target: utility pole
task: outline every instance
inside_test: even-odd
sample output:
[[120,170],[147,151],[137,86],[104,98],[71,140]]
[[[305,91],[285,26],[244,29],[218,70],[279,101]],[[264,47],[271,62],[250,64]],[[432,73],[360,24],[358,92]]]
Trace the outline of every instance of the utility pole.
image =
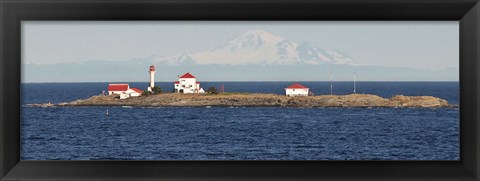
[[355,95],[356,91],[356,76],[354,72],[353,76],[354,82],[354,87],[353,92]]
[[330,94],[333,95],[333,73],[331,69],[330,70]]

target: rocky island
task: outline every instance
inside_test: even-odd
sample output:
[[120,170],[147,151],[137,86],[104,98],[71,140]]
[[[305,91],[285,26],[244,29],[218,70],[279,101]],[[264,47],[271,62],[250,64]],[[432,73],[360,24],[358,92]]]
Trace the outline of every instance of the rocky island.
[[[447,107],[455,107],[458,105],[451,105],[445,100],[431,96],[411,96],[397,95],[390,98],[384,98],[377,95],[367,94],[329,95],[322,95],[314,96],[309,92],[309,88],[297,83],[285,87],[285,95],[261,93],[224,92],[223,85],[220,92],[215,87],[211,87],[206,91],[201,88],[194,75],[187,72],[174,82],[174,89],[173,93],[162,93],[161,88],[155,86],[155,65],[149,66],[150,82],[147,91],[142,91],[137,88],[132,88],[127,84],[108,84],[108,95],[103,91],[101,95],[91,97],[86,99],[60,103],[32,104],[26,105],[30,107],[46,107],[69,106],[126,106],[149,107],[197,107],[214,106],[243,107],[247,106],[254,107],[368,107],[424,107],[428,108]],[[354,82],[354,93],[355,91],[355,80]]]
[[436,97],[428,96],[409,96],[397,95],[390,98],[384,98],[376,95],[366,94],[332,95],[306,96],[288,97],[283,95],[273,94],[251,93],[230,93],[208,94],[191,94],[163,93],[163,94],[135,97],[124,99],[120,99],[113,95],[108,95],[94,96],[87,99],[55,104],[31,104],[27,106],[44,107],[67,106],[127,106],[150,107],[161,107],[174,106],[179,107],[183,106],[190,107],[215,106],[245,106],[268,107],[424,107],[428,108],[447,107],[454,107],[457,105],[451,105],[445,100]]

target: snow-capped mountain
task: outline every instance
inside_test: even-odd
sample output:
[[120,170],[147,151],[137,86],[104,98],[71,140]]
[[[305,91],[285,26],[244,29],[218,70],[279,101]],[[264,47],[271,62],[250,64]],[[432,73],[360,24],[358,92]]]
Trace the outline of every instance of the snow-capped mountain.
[[211,64],[230,65],[280,65],[303,64],[347,64],[353,62],[352,58],[346,54],[340,52],[336,50],[328,50],[316,47],[310,43],[306,42],[300,44],[288,40],[282,37],[276,36],[264,30],[250,30],[241,34],[237,37],[229,41],[224,45],[214,49],[206,51],[193,53],[182,53],[172,57],[155,57],[154,62],[159,63],[163,63],[169,65],[183,65],[188,64],[207,65]]

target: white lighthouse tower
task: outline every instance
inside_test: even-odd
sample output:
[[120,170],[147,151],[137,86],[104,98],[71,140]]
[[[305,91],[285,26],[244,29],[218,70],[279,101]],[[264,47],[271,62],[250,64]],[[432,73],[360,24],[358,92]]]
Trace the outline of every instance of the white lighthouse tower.
[[150,84],[148,88],[148,91],[151,92],[153,91],[154,84],[155,80],[154,82],[155,72],[155,66],[153,65],[151,65],[149,70],[150,76]]

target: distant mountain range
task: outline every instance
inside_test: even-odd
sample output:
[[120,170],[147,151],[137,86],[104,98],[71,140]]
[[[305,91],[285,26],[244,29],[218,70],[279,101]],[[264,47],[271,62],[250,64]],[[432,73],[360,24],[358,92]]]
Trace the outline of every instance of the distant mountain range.
[[180,53],[176,56],[166,57],[159,56],[153,57],[154,63],[161,65],[189,65],[193,64],[200,65],[210,65],[214,64],[221,65],[281,65],[304,64],[347,64],[353,62],[352,58],[348,55],[335,50],[328,50],[317,47],[308,42],[304,42],[300,44],[296,43],[262,30],[250,30],[241,34],[236,38],[217,48],[205,51],[193,53]]
[[330,69],[334,72],[334,80],[351,81],[354,71],[359,81],[458,81],[459,70],[454,68],[435,71],[421,69],[358,65],[354,65],[354,59],[349,55],[333,49],[323,49],[315,46],[308,42],[296,43],[262,30],[248,30],[237,37],[214,49],[192,53],[181,52],[174,56],[167,57],[154,55],[142,58],[133,58],[127,61],[90,60],[85,62],[50,64],[23,64],[22,82],[148,82],[148,68],[151,64],[156,66],[156,81],[175,81],[178,75],[189,72],[197,76],[200,81],[328,81]]

